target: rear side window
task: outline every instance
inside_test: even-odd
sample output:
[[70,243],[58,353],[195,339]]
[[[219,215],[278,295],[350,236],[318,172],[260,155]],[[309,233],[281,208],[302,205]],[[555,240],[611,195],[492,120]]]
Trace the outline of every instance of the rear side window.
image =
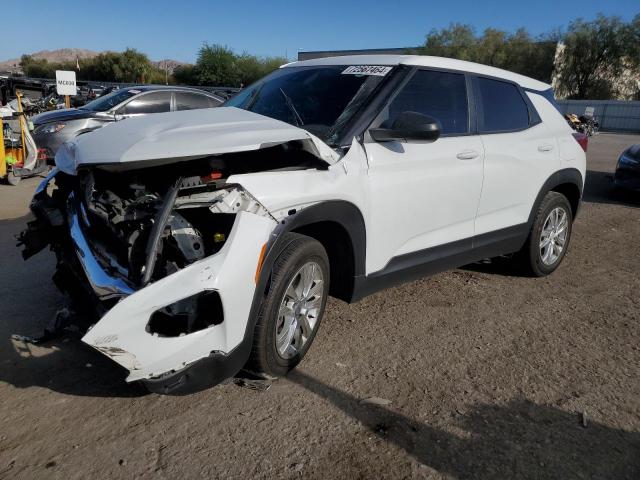
[[434,117],[442,123],[442,134],[464,134],[469,132],[469,123],[466,84],[464,75],[460,74],[433,71],[419,70],[410,79],[391,102],[388,108],[388,117],[384,124],[390,127],[399,114],[406,111],[413,111]]
[[491,133],[526,129],[529,125],[529,112],[527,106],[518,89],[514,84],[486,78],[476,78],[479,92],[479,103],[478,107],[479,121],[479,128],[481,133]]
[[124,109],[123,113],[128,114],[143,114],[169,112],[170,108],[171,92],[165,91],[161,92],[154,92],[142,95],[133,99],[123,107]]
[[175,92],[176,110],[184,110],[208,108],[215,107],[221,104],[214,99],[203,94],[192,92]]

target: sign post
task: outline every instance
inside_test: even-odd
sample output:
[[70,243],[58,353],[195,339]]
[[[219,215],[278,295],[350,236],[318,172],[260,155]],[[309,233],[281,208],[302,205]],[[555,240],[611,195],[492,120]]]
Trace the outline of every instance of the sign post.
[[74,96],[77,94],[76,83],[76,71],[68,71],[56,70],[56,91],[58,95],[65,96],[65,104],[66,108],[70,108],[70,96]]

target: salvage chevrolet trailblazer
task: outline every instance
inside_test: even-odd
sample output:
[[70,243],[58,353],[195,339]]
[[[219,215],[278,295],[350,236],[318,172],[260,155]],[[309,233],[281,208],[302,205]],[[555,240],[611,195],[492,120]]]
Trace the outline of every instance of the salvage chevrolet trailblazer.
[[31,206],[36,218],[21,235],[25,259],[50,244],[58,259],[54,282],[74,300],[75,321],[88,323],[82,340],[130,371],[126,381],[141,381],[152,391],[177,394],[202,389],[245,370],[269,377],[283,376],[303,359],[319,328],[328,295],[350,302],[398,283],[487,258],[509,255],[533,276],[553,273],[565,255],[584,186],[586,142],[575,137],[557,109],[549,84],[487,66],[436,57],[408,56],[353,56],[289,63],[241,92],[220,108],[155,114],[114,123],[65,143],[56,155],[56,168],[37,189]]

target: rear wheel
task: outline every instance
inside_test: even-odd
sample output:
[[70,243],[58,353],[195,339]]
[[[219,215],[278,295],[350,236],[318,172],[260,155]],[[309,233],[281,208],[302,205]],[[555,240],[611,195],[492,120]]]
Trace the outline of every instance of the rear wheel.
[[537,276],[544,276],[550,274],[559,266],[567,251],[572,230],[572,224],[573,220],[571,206],[565,196],[557,192],[551,191],[545,196],[538,209],[529,237],[517,257],[525,272]]
[[271,377],[283,376],[300,362],[310,347],[318,329],[324,312],[329,286],[329,262],[323,246],[317,241],[309,237],[297,234],[288,233],[283,240],[288,243],[274,263],[271,273],[271,281],[269,289],[261,304],[254,332],[252,352],[245,368],[255,374]]

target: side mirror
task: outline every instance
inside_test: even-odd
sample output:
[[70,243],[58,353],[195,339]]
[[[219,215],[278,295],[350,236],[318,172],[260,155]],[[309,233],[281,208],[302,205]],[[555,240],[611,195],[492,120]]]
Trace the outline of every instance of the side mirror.
[[390,128],[375,128],[369,129],[369,133],[374,140],[378,142],[395,141],[417,141],[429,143],[435,141],[439,138],[441,131],[441,124],[437,119],[417,112],[406,111],[399,114],[394,121]]

